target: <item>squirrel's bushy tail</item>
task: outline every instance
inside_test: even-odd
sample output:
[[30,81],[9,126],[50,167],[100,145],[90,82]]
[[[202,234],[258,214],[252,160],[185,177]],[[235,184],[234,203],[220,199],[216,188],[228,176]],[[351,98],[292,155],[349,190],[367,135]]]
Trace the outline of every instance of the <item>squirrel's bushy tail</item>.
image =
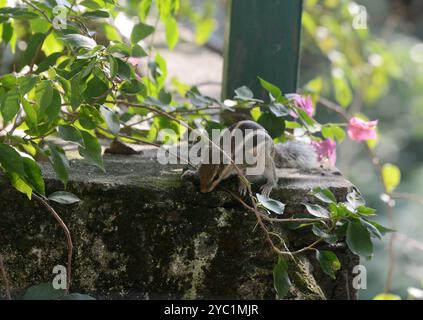
[[281,168],[299,168],[305,170],[309,170],[317,167],[318,162],[317,155],[314,149],[311,145],[304,143],[296,141],[288,141],[290,142],[276,144],[275,149],[276,153],[275,156],[275,161],[276,167]]

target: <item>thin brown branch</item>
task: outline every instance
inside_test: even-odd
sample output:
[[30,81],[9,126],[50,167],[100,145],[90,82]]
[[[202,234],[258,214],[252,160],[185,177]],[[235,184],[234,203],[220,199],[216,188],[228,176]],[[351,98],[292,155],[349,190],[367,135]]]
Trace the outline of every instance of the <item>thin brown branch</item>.
[[344,108],[340,106],[328,99],[324,97],[320,97],[319,100],[320,104],[327,108],[328,109],[338,114],[345,120],[348,122],[352,115],[348,113],[348,111]]
[[318,222],[331,221],[331,219],[329,218],[287,218],[281,219],[269,217],[268,215],[262,213],[261,216],[262,214],[263,219],[269,221],[269,222],[284,223],[298,222],[301,223],[311,223]]
[[72,265],[73,245],[71,235],[69,230],[67,226],[59,215],[43,196],[40,196],[34,193],[33,196],[36,199],[47,208],[47,209],[52,215],[64,232],[66,237],[67,245],[67,282],[66,293],[69,293],[69,291],[71,284]]

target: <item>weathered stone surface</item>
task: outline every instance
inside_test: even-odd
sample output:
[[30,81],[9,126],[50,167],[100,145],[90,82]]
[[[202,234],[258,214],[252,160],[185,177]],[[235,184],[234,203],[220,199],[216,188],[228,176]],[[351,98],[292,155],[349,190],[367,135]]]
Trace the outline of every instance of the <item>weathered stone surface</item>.
[[[54,205],[71,230],[75,247],[73,265],[73,291],[88,293],[98,298],[163,299],[186,298],[206,298],[275,299],[272,274],[275,258],[258,227],[254,232],[255,217],[244,209],[226,193],[216,192],[206,195],[199,193],[195,183],[180,180],[181,167],[160,165],[154,159],[154,151],[146,151],[143,156],[105,156],[106,174],[78,160],[73,160],[68,190],[78,195],[84,201],[70,206]],[[62,231],[42,205],[26,198],[9,187],[7,181],[0,176],[0,249],[4,256],[16,297],[28,286],[52,280],[52,268],[58,264],[66,265],[66,245]],[[350,287],[352,266],[357,264],[359,259],[340,245],[335,251],[344,265],[335,282],[322,274],[315,261],[312,253],[300,257],[302,269],[292,265],[290,273],[295,286],[288,298],[295,299],[319,299],[319,285],[328,299],[355,298],[355,291]],[[280,170],[280,187],[271,195],[287,204],[287,215],[303,212],[302,202],[313,201],[307,193],[315,186],[330,187],[339,199],[343,199],[351,185],[338,174],[323,170],[309,174],[301,174],[291,169]],[[299,248],[313,240],[311,234],[278,230],[286,233],[291,248]],[[48,164],[43,167],[49,193],[64,189]]]

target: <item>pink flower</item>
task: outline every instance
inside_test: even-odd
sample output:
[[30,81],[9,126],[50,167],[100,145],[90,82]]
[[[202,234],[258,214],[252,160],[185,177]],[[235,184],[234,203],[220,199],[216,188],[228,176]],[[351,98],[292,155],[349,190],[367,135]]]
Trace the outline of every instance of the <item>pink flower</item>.
[[311,143],[315,150],[318,156],[318,160],[321,161],[324,159],[328,159],[331,165],[335,166],[337,157],[336,152],[336,147],[337,145],[335,141],[331,139],[326,139],[328,140],[318,141],[312,141]]
[[139,58],[133,57],[129,57],[127,61],[130,64],[135,67],[138,67],[141,63],[141,59]]
[[348,134],[349,136],[352,140],[359,141],[373,140],[377,138],[376,127],[378,123],[378,120],[374,121],[366,122],[356,117],[354,117],[349,121]]
[[[314,117],[315,109],[312,101],[311,96],[302,96],[298,94],[294,94],[290,95],[290,97],[295,103],[297,107],[303,109],[310,117]],[[298,118],[298,115],[294,112],[293,111],[290,113],[292,117],[297,118]]]

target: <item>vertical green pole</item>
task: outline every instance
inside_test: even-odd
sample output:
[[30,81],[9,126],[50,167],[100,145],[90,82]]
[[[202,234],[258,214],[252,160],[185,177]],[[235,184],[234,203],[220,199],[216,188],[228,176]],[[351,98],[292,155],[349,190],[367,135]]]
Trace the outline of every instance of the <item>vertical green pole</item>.
[[253,90],[257,97],[263,97],[263,92],[257,79],[258,76],[280,87],[284,93],[291,93],[297,91],[297,84],[300,50],[300,42],[302,7],[302,0],[229,0],[229,10],[227,20],[225,46],[225,56],[222,95],[224,99],[233,97],[235,88],[245,85]]

